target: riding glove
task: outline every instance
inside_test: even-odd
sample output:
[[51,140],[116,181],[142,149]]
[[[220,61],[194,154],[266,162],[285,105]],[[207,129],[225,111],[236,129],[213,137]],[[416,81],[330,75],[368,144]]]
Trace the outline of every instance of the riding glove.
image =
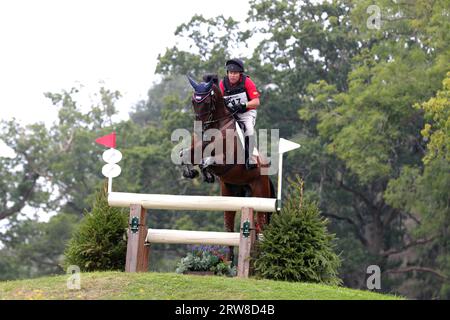
[[242,101],[238,107],[238,112],[243,113],[247,111],[247,103],[242,103]]

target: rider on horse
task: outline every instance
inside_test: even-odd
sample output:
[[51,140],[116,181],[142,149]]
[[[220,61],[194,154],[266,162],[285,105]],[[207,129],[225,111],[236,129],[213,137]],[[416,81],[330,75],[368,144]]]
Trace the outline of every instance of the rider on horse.
[[256,109],[260,104],[259,96],[260,96],[255,84],[244,72],[244,64],[242,60],[236,58],[226,61],[226,68],[227,74],[220,83],[219,86],[224,97],[225,105],[236,113],[236,118],[240,125],[244,127],[245,145],[245,165],[247,170],[253,169],[257,167],[256,161],[252,155],[252,152],[256,142],[254,128],[257,115],[257,111]]
[[[195,132],[190,147],[180,152],[181,162],[183,166],[183,176],[187,178],[195,178],[199,172],[193,169],[194,163],[198,164],[206,182],[213,182],[217,176],[220,182],[221,195],[239,197],[247,196],[254,197],[275,197],[274,188],[268,175],[263,173],[261,168],[264,163],[258,159],[258,165],[250,171],[251,159],[247,160],[246,166],[243,165],[237,152],[240,146],[238,134],[233,135],[231,140],[227,132],[231,130],[236,133],[238,126],[233,117],[237,115],[239,119],[245,126],[244,130],[247,137],[247,159],[252,157],[253,146],[249,140],[253,138],[256,113],[256,108],[259,104],[259,94],[253,82],[243,73],[244,69],[242,61],[235,59],[227,61],[226,65],[228,73],[224,80],[219,83],[217,74],[204,74],[202,83],[198,83],[188,75],[189,81],[194,90],[192,98],[192,105],[196,120],[201,122],[202,128],[201,134],[205,134],[211,129],[216,129],[221,134],[215,134],[213,148],[210,148],[211,142],[195,139]],[[257,212],[255,228],[258,234],[269,221],[269,212]],[[235,211],[224,211],[224,218],[225,229],[234,233],[234,223]],[[201,149],[202,158],[206,149],[211,156],[202,159],[201,165],[195,161],[195,149]],[[220,145],[233,148],[224,152],[223,147],[215,147]],[[207,159],[213,158],[212,163]]]

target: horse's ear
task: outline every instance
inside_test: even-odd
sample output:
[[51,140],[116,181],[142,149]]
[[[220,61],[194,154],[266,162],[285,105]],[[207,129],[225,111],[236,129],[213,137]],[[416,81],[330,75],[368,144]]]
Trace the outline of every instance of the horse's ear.
[[206,85],[204,90],[205,92],[209,92],[211,89],[214,83],[214,79],[211,78],[209,82]]
[[187,77],[191,85],[194,89],[196,91],[197,91],[198,85],[199,84],[188,75],[187,76]]

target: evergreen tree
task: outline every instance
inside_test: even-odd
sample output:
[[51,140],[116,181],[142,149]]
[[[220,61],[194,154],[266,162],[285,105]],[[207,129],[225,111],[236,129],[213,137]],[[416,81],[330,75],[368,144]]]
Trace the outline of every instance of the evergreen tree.
[[334,245],[334,235],[327,232],[327,220],[321,217],[317,203],[303,199],[303,182],[298,176],[296,181],[291,181],[291,191],[287,202],[282,209],[281,213],[273,216],[271,223],[267,226],[263,233],[264,237],[260,242],[258,256],[255,261],[255,271],[264,278],[279,280],[313,282],[335,285],[341,284],[337,270],[341,262],[339,256],[333,251]]
[[123,270],[125,266],[126,250],[126,238],[125,233],[127,226],[127,217],[121,209],[108,207],[106,186],[97,192],[95,201],[91,212],[86,212],[84,217],[74,235],[70,241],[65,252],[65,259],[64,263],[66,267],[70,265],[78,265],[82,271]]

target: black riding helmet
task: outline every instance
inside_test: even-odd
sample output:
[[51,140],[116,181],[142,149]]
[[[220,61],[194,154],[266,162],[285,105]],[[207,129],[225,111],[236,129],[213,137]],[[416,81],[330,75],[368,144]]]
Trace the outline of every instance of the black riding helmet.
[[233,58],[235,59],[231,59],[226,62],[226,68],[227,72],[229,71],[244,72],[244,64],[242,60],[237,58]]

